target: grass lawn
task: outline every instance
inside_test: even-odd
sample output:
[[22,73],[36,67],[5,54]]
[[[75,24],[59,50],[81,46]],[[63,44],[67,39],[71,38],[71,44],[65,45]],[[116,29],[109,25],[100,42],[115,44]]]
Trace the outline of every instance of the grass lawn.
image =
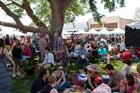
[[35,76],[30,76],[32,77],[29,77],[25,79],[18,78],[18,77],[13,80],[13,92],[11,93],[30,93],[30,89],[33,81],[35,78]]
[[[13,93],[30,93],[31,86],[33,81],[35,78],[35,76],[31,76],[25,79],[21,79],[17,77],[18,78],[13,79]],[[125,65],[120,61],[112,61],[111,64],[113,64],[115,68],[119,71],[121,70],[121,68]],[[102,62],[96,64],[101,68],[101,72],[102,74],[106,74],[104,70],[104,68],[105,64]],[[78,70],[74,63],[72,63],[70,67],[69,67],[71,71],[76,72]],[[135,70],[136,68],[137,62],[136,64],[135,62],[132,66],[133,71],[137,71]]]

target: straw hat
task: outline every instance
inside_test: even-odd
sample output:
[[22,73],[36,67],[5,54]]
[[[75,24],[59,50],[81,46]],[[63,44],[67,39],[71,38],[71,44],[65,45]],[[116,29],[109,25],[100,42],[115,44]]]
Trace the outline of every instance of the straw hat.
[[100,70],[99,67],[95,64],[91,64],[93,65],[88,65],[87,68],[87,70],[94,72],[98,72],[99,74]]

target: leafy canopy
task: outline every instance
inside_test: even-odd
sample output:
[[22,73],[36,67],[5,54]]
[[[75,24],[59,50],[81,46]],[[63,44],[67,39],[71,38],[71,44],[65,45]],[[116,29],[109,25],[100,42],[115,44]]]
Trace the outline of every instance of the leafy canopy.
[[[69,6],[65,13],[65,22],[70,22],[74,21],[75,16],[81,14],[83,14],[87,11],[84,11],[85,9],[89,11],[89,10],[92,11],[94,19],[97,21],[100,21],[100,19],[102,16],[98,11],[97,2],[99,2],[103,4],[104,4],[104,8],[110,10],[108,11],[113,11],[118,7],[123,7],[125,2],[124,0],[72,0],[72,2]],[[49,23],[51,20],[51,9],[50,5],[49,0],[29,0],[30,2],[31,7],[35,15],[42,21],[46,23]],[[25,16],[26,14],[26,13],[23,8],[22,8],[17,5],[18,4],[22,6],[23,0],[4,0],[4,1],[8,6],[8,7],[12,12],[20,17]],[[17,3],[17,4],[9,4],[10,3],[13,1]]]

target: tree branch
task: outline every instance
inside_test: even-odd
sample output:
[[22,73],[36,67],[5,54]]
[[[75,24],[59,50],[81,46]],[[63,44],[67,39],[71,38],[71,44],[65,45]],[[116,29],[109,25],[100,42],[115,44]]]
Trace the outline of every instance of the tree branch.
[[[25,32],[47,32],[48,30],[46,26],[38,26],[37,28],[30,26],[23,25],[18,16],[11,11],[4,3],[0,0],[0,6],[5,13],[9,16],[13,18],[16,23],[14,23],[4,22],[0,21],[0,25],[10,27],[16,28],[21,30]],[[31,14],[32,16],[33,11]],[[29,10],[28,12],[30,12]]]
[[0,1],[0,6],[4,11],[7,15],[13,18],[17,25],[22,26],[23,26],[23,25],[18,16],[15,14],[8,8],[7,7],[4,3]]
[[23,8],[23,5],[21,5],[16,2],[12,0],[11,1],[11,2],[7,4],[4,5],[7,6],[8,6],[13,4],[21,8]]
[[12,4],[14,4],[21,8],[23,8],[23,5],[21,5],[16,2],[12,0]]
[[30,2],[29,4],[28,0],[23,0],[23,6],[26,11],[28,15],[33,21],[37,26],[43,27],[47,29],[48,29],[46,25],[40,20],[39,21],[38,17],[35,16],[30,6]]
[[0,21],[0,25],[8,27],[10,27],[14,28],[19,29],[23,32],[46,32],[43,28],[41,29],[42,28],[37,28],[30,26],[24,26],[26,25],[22,26],[23,27],[16,25],[18,24],[8,22],[4,22]]
[[6,4],[4,5],[6,6],[8,6],[14,3],[11,2]]
[[0,25],[9,27],[18,28],[18,26],[14,23],[4,22],[0,21]]

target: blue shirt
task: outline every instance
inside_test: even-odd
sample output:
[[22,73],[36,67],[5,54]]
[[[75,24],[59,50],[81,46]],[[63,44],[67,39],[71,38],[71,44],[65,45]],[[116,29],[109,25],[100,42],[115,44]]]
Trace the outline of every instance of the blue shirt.
[[87,52],[84,48],[80,48],[82,49],[79,49],[78,56],[80,56],[85,55],[83,56],[87,57]]
[[107,55],[108,52],[106,48],[99,48],[98,50],[98,54],[101,55]]

